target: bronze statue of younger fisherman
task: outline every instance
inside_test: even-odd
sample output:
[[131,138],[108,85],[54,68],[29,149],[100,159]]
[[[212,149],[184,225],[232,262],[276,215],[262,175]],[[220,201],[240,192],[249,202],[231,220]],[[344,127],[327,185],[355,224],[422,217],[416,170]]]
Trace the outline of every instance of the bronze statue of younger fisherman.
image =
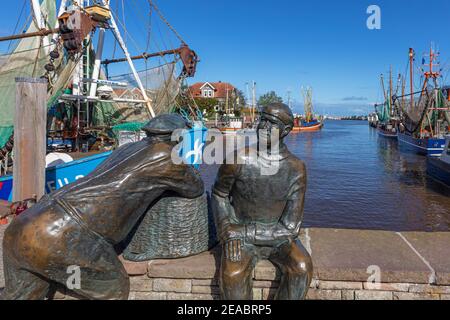
[[[298,239],[303,213],[306,184],[306,171],[304,163],[290,152],[283,142],[283,138],[287,136],[293,127],[293,116],[288,106],[280,103],[274,103],[262,109],[257,131],[260,149],[251,151],[252,146],[246,148],[245,152],[237,152],[237,164],[223,164],[220,168],[213,191],[212,202],[218,233],[222,246],[222,254],[220,270],[220,291],[223,299],[242,299],[247,300],[252,298],[252,280],[254,266],[259,259],[267,258],[277,266],[282,274],[280,284],[275,298],[284,300],[291,299],[301,299],[305,297],[312,278],[312,264],[310,256]],[[273,174],[264,174],[264,168],[277,167]],[[271,137],[276,134],[277,145],[273,145]],[[262,152],[262,145],[268,146],[267,152]],[[273,151],[279,149],[278,153]]]
[[43,198],[35,205],[14,220],[5,232],[3,247],[5,280],[6,285],[1,299],[41,299],[45,298],[52,283],[66,284],[76,267],[80,272],[79,286],[70,289],[87,298],[94,299],[127,299],[129,292],[129,281],[128,276],[114,249],[130,232],[140,218],[154,201],[166,191],[174,192],[182,197],[193,198],[201,196],[204,191],[203,183],[200,177],[191,166],[183,164],[179,165],[174,164],[171,158],[171,152],[176,143],[171,141],[171,133],[177,129],[186,129],[190,127],[180,115],[170,114],[153,118],[143,129],[148,135],[142,141],[125,145],[119,148],[94,171],[87,176]]

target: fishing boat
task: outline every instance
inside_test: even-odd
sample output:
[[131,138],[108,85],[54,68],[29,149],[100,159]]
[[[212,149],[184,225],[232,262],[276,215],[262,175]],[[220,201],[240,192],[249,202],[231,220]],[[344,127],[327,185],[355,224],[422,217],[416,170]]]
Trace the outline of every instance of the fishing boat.
[[387,124],[378,124],[377,127],[377,131],[378,135],[383,137],[388,138],[397,139],[398,137],[397,129],[396,128],[393,124],[389,123]]
[[[111,154],[111,151],[95,155],[86,157],[66,163],[46,168],[46,193],[49,193],[77,180],[85,176],[91,172]],[[12,202],[13,176],[11,175],[7,175],[0,177],[0,200]]]
[[[89,174],[108,157],[113,151],[108,151],[92,155],[83,157],[77,160],[55,165],[51,165],[46,168],[45,179],[45,192],[50,193],[78,180]],[[184,162],[192,165],[198,169],[201,160],[199,156],[202,152],[206,139],[207,131],[203,125],[199,124],[192,129],[187,131],[183,137],[182,145],[180,151],[180,155]],[[9,175],[0,176],[0,200],[12,202],[13,177],[10,173]]]
[[448,187],[450,187],[450,136],[446,136],[445,145],[442,154],[438,157],[427,157],[427,174],[434,179],[442,183]]
[[295,118],[294,121],[294,126],[292,130],[292,132],[306,132],[317,131],[321,130],[323,126],[323,122],[321,120],[305,121],[303,119],[299,118]]
[[[233,135],[240,131],[255,127],[256,111],[256,83],[254,80],[252,83],[252,95],[251,99],[252,101],[251,105],[244,109],[240,116],[238,116],[234,113],[236,102],[236,98],[231,101],[227,89],[226,93],[225,106],[225,114],[221,117],[221,121],[218,121],[218,112],[220,108],[216,109],[216,120],[213,127],[219,129],[222,133],[227,134],[231,134]],[[247,93],[249,90],[247,82]],[[245,111],[246,115],[244,113]]]
[[312,132],[321,130],[323,127],[323,116],[319,116],[314,114],[313,110],[312,95],[312,87],[303,88],[302,86],[301,92],[303,96],[304,102],[304,115],[294,117],[294,126],[291,132]]
[[[84,152],[83,157],[70,163],[46,169],[47,193],[88,174],[118,146],[120,132],[113,129],[125,125],[137,132],[150,119],[160,114],[174,112],[181,113],[189,122],[199,120],[196,106],[187,99],[180,99],[188,94],[183,90],[186,79],[195,75],[198,58],[165,17],[153,1],[144,2],[150,7],[144,10],[134,4],[117,1],[116,5],[112,5],[113,1],[95,0],[30,0],[30,17],[19,17],[18,25],[25,21],[29,21],[25,29],[11,36],[1,37],[0,41],[10,41],[11,50],[0,58],[0,158],[0,199],[10,200],[12,187],[12,173],[13,125],[15,106],[15,77],[43,77],[49,81],[47,123],[48,151]],[[206,128],[198,125],[188,133],[199,136],[201,140],[194,139],[191,147],[204,146]],[[138,39],[126,27],[126,20],[132,20],[141,28]],[[159,37],[150,33],[155,23],[159,23],[158,28],[167,28]],[[180,46],[167,48],[166,43],[175,43],[175,39],[181,42]],[[131,41],[136,51],[135,56],[126,44]],[[149,12],[155,18],[141,17]],[[194,151],[183,145],[183,152]],[[106,52],[106,48],[114,48],[114,52]],[[162,39],[163,35],[174,39]],[[101,154],[90,155],[91,151]],[[149,53],[154,48],[159,51]],[[113,36],[105,37],[110,32]]]
[[398,135],[397,126],[398,121],[397,114],[393,100],[394,92],[393,94],[392,67],[390,71],[389,87],[389,91],[387,93],[385,89],[383,74],[381,77],[381,85],[383,92],[384,98],[384,102],[380,104],[375,104],[376,117],[377,121],[375,126],[380,137],[391,139],[397,139]]
[[221,132],[226,133],[234,133],[244,128],[243,124],[244,122],[243,117],[237,117],[233,115],[229,115],[231,116],[226,116],[225,119],[226,119],[223,126],[218,127]]
[[398,126],[398,137],[400,149],[423,155],[434,156],[440,156],[444,150],[445,144],[445,137],[450,131],[450,88],[447,87],[441,88],[439,82],[442,76],[440,71],[434,71],[438,65],[437,59],[439,55],[430,48],[428,65],[425,58],[422,61],[422,67],[424,80],[420,91],[414,93],[414,50],[411,48],[409,52],[410,76],[410,94],[396,97],[395,102],[398,106],[401,116],[401,120]]
[[378,122],[378,117],[376,112],[374,113],[370,113],[367,118],[369,126],[373,128],[377,128]]

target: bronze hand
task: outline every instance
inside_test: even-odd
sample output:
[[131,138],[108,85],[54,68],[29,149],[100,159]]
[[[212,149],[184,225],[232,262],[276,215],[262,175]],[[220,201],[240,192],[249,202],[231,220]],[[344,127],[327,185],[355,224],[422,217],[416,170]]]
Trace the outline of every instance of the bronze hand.
[[231,240],[225,243],[223,250],[224,250],[225,256],[227,259],[233,262],[240,262],[241,260],[241,253],[242,241],[239,239],[234,239],[236,240]]

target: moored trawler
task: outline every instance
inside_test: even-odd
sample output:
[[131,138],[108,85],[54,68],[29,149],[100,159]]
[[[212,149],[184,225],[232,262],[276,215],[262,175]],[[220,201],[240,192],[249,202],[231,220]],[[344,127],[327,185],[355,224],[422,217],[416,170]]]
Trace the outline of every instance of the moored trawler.
[[447,136],[444,143],[444,150],[439,157],[427,157],[427,174],[434,179],[442,183],[448,187],[450,187],[450,136]]
[[385,88],[383,75],[381,75],[381,85],[383,93],[385,99],[384,103],[375,104],[375,110],[376,112],[374,116],[376,122],[373,126],[377,129],[378,135],[382,137],[387,138],[397,139],[398,134],[397,125],[398,120],[397,115],[397,111],[393,102],[393,96],[392,67],[390,73],[389,86],[389,90],[390,91],[386,92]]
[[301,90],[304,100],[304,116],[295,116],[294,121],[294,126],[291,132],[314,131],[318,131],[322,129],[323,125],[323,117],[321,116],[314,115],[313,111],[312,96],[312,90],[311,86],[306,88],[302,88]]
[[321,130],[323,126],[323,122],[315,119],[308,122],[298,118],[297,117],[294,121],[294,126],[292,130],[293,132],[310,131],[316,131]]
[[396,128],[392,123],[388,123],[386,124],[378,124],[377,129],[378,135],[382,136],[383,137],[397,139],[398,135],[398,133]]
[[438,80],[441,78],[441,71],[435,71],[438,56],[431,47],[429,55],[429,62],[427,65],[423,64],[424,74],[424,79],[421,91],[414,92],[413,80],[414,60],[415,51],[411,48],[409,52],[410,76],[410,92],[409,97],[403,95],[394,99],[401,115],[401,120],[398,127],[398,138],[400,147],[404,150],[411,151],[418,154],[433,156],[440,156],[444,149],[445,145],[445,140],[444,136],[449,133],[450,127],[450,109],[449,105],[450,97],[450,88],[440,88]]
[[376,113],[377,112],[369,114],[367,118],[369,126],[374,127],[372,128],[376,128],[378,123],[378,117]]
[[418,154],[432,156],[439,156],[443,151],[445,144],[445,139],[441,138],[427,137],[416,137],[412,134],[405,132],[398,132],[398,138],[399,142],[403,149],[408,150]]
[[[195,75],[198,57],[172,28],[154,3],[148,2],[150,16],[158,16],[171,32],[166,35],[179,38],[182,44],[177,48],[168,48],[154,38],[149,25],[139,26],[148,33],[146,38],[139,32],[140,40],[147,40],[146,45],[153,44],[162,51],[132,56],[122,35],[125,25],[118,26],[114,16],[119,7],[107,1],[60,1],[58,11],[54,0],[36,1],[30,8],[34,18],[22,34],[0,37],[0,41],[17,41],[8,54],[3,54],[0,66],[0,116],[0,199],[12,201],[13,169],[13,153],[14,144],[15,82],[16,77],[43,77],[49,80],[47,123],[47,152],[68,152],[74,158],[77,153],[79,159],[54,166],[48,166],[46,170],[46,192],[51,192],[87,175],[111,154],[111,150],[122,144],[122,137],[133,136],[125,142],[134,142],[146,137],[140,129],[149,119],[161,114],[183,111],[188,108],[191,113],[184,113],[185,118],[192,121],[199,119],[197,106],[189,104],[173,107],[173,101],[177,96],[186,95],[180,84],[186,79]],[[130,74],[113,75],[111,65],[126,63],[131,70]],[[124,57],[116,59],[104,59],[116,53],[104,49],[118,46]],[[181,150],[188,162],[194,158],[186,156],[194,144]],[[141,15],[130,5],[126,12],[132,16]],[[107,43],[106,32],[111,32],[114,43]],[[204,132],[204,128],[195,127],[187,133]],[[95,36],[99,37],[96,46],[91,39]],[[145,70],[137,71],[137,65],[145,66]],[[127,31],[127,38],[131,39],[133,35]],[[162,57],[166,58],[164,62],[158,61]],[[202,143],[205,137],[201,135]]]

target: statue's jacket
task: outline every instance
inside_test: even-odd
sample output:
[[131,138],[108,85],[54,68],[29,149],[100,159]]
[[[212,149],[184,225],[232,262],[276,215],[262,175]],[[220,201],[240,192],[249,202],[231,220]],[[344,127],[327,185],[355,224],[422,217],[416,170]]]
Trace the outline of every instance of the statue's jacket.
[[[289,237],[294,238],[298,235],[303,216],[304,199],[306,188],[306,171],[304,163],[290,152],[283,144],[276,158],[258,152],[249,146],[236,154],[237,164],[225,164],[221,166],[213,191],[215,195],[229,200],[229,204],[217,210],[219,229],[227,224],[247,225],[247,239],[256,244],[273,244],[278,235],[281,240]],[[277,169],[271,174],[261,174],[270,166]]]
[[193,198],[203,195],[204,190],[203,183],[199,175],[191,166],[183,164],[174,164],[171,158],[172,146],[165,142],[146,138],[139,142],[128,144],[119,148],[98,167],[87,176],[48,195],[40,201],[34,210],[27,214],[31,220],[33,214],[38,215],[42,208],[54,206],[58,206],[83,228],[111,243],[116,244],[123,240],[152,203],[166,191],[175,192],[182,197]]

